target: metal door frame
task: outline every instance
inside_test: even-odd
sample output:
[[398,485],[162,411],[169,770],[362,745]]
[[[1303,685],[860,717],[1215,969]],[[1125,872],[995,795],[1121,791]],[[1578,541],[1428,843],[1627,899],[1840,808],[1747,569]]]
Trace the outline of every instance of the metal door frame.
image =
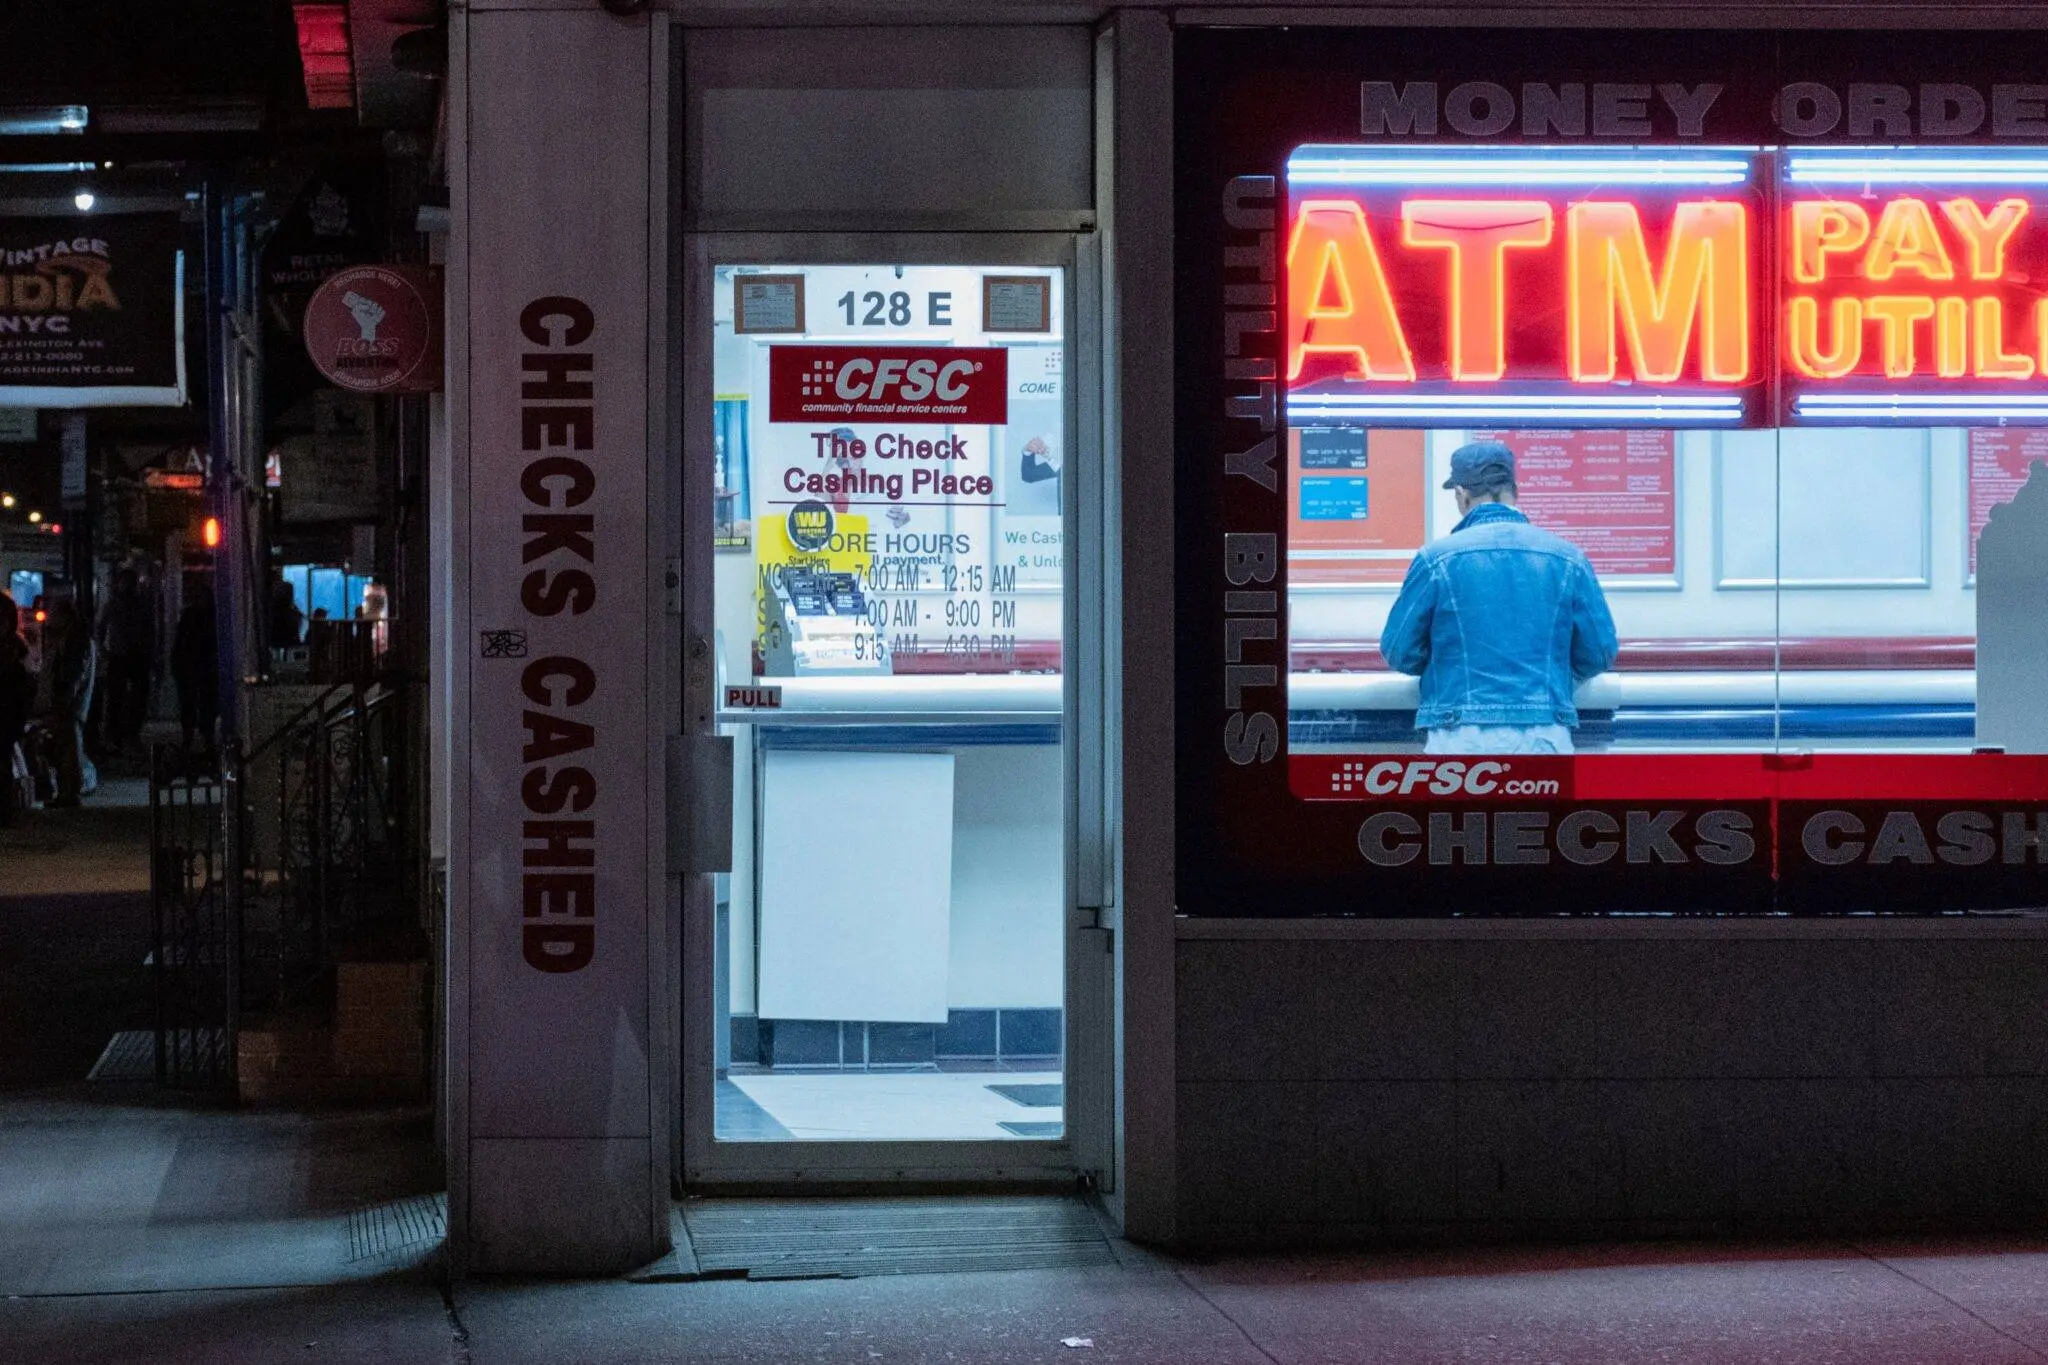
[[[1114,866],[1105,804],[1104,563],[1101,282],[1094,234],[1067,232],[728,232],[683,234],[680,245],[679,410],[682,656],[684,746],[716,733],[717,669],[688,665],[713,657],[715,634],[713,521],[713,271],[718,264],[775,265],[891,264],[1053,267],[1065,271],[1067,467],[1080,476],[1063,479],[1062,797],[1066,865],[1064,983],[1066,1130],[1061,1139],[717,1142],[714,1137],[716,1076],[715,992],[720,973],[712,873],[691,871],[682,877],[679,1172],[688,1187],[850,1185],[940,1181],[1069,1184],[1082,1173],[1109,1187],[1113,1115],[1113,974],[1102,907]],[[717,765],[684,764],[671,798],[687,811],[725,812],[731,803],[731,783],[717,790]],[[692,822],[713,829],[731,822],[713,818]]]

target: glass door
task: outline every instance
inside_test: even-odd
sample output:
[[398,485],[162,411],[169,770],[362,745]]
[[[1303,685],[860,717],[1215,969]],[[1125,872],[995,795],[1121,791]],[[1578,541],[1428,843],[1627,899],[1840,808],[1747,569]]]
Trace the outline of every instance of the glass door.
[[732,748],[729,788],[693,799],[731,802],[730,870],[699,879],[687,942],[704,956],[686,963],[685,1165],[695,1180],[818,1172],[1001,1171],[1069,1168],[1065,1104],[1071,742],[1067,678],[1069,476],[1073,422],[1069,240],[989,246],[887,238],[884,251],[835,259],[812,241],[700,241],[688,316],[698,344],[685,401],[693,485],[687,637],[709,645],[708,700],[691,714]]

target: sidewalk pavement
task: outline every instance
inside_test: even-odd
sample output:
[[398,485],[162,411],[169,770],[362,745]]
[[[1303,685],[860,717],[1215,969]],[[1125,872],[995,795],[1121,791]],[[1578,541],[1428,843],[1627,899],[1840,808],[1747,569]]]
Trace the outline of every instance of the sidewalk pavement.
[[378,1247],[363,1211],[422,1199],[436,1181],[423,1114],[288,1115],[165,1110],[75,1087],[0,1098],[0,1358],[10,1362],[420,1361],[472,1365],[647,1361],[828,1365],[892,1362],[1220,1365],[1327,1362],[1709,1362],[1713,1364],[2048,1361],[2048,1239],[1781,1244],[1680,1244],[1175,1260],[1117,1242],[1117,1264],[1094,1268],[779,1281],[445,1283],[432,1237]]
[[149,885],[149,790],[146,778],[109,777],[76,808],[29,811],[15,825],[0,829],[0,899],[68,894],[147,893]]
[[469,1282],[446,1292],[421,1274],[316,1287],[0,1299],[0,1338],[9,1361],[442,1361],[455,1363],[683,1361],[779,1365],[888,1362],[1240,1365],[1307,1362],[1710,1362],[1714,1365],[2029,1362],[2048,1358],[2048,1251],[2038,1246],[1897,1244],[1880,1247],[1658,1247],[1299,1259],[776,1282],[722,1280],[680,1284]]
[[116,1031],[150,1026],[150,1007],[145,962],[151,947],[147,782],[140,779],[109,779],[78,808],[29,812],[15,825],[0,830],[0,1088],[49,1085],[82,1079]]

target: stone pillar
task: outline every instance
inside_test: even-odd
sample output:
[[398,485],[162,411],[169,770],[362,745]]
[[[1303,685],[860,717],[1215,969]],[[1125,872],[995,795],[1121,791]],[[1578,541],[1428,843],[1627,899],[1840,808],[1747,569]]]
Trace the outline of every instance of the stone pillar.
[[451,1249],[469,1272],[612,1273],[652,1260],[667,1248],[674,1061],[671,894],[662,857],[661,733],[672,730],[666,616],[654,586],[667,531],[663,338],[667,311],[667,28],[663,16],[614,17],[598,7],[515,8],[515,0],[474,0],[451,7],[449,321],[451,453],[451,500],[450,919],[447,951]]

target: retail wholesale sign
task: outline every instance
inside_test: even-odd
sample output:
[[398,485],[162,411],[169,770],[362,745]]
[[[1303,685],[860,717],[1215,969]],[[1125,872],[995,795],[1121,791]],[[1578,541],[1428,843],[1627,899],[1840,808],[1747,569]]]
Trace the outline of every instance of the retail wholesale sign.
[[322,375],[335,385],[358,393],[426,393],[441,388],[441,273],[431,267],[360,265],[334,272],[314,291],[307,304],[301,330],[309,357]]
[[178,406],[187,401],[183,333],[183,258],[179,217],[161,213],[10,219],[0,226],[0,403],[41,407]]
[[779,422],[941,423],[967,425],[999,425],[1007,422],[1008,387],[1006,350],[996,347],[790,345],[770,349],[770,421]]

